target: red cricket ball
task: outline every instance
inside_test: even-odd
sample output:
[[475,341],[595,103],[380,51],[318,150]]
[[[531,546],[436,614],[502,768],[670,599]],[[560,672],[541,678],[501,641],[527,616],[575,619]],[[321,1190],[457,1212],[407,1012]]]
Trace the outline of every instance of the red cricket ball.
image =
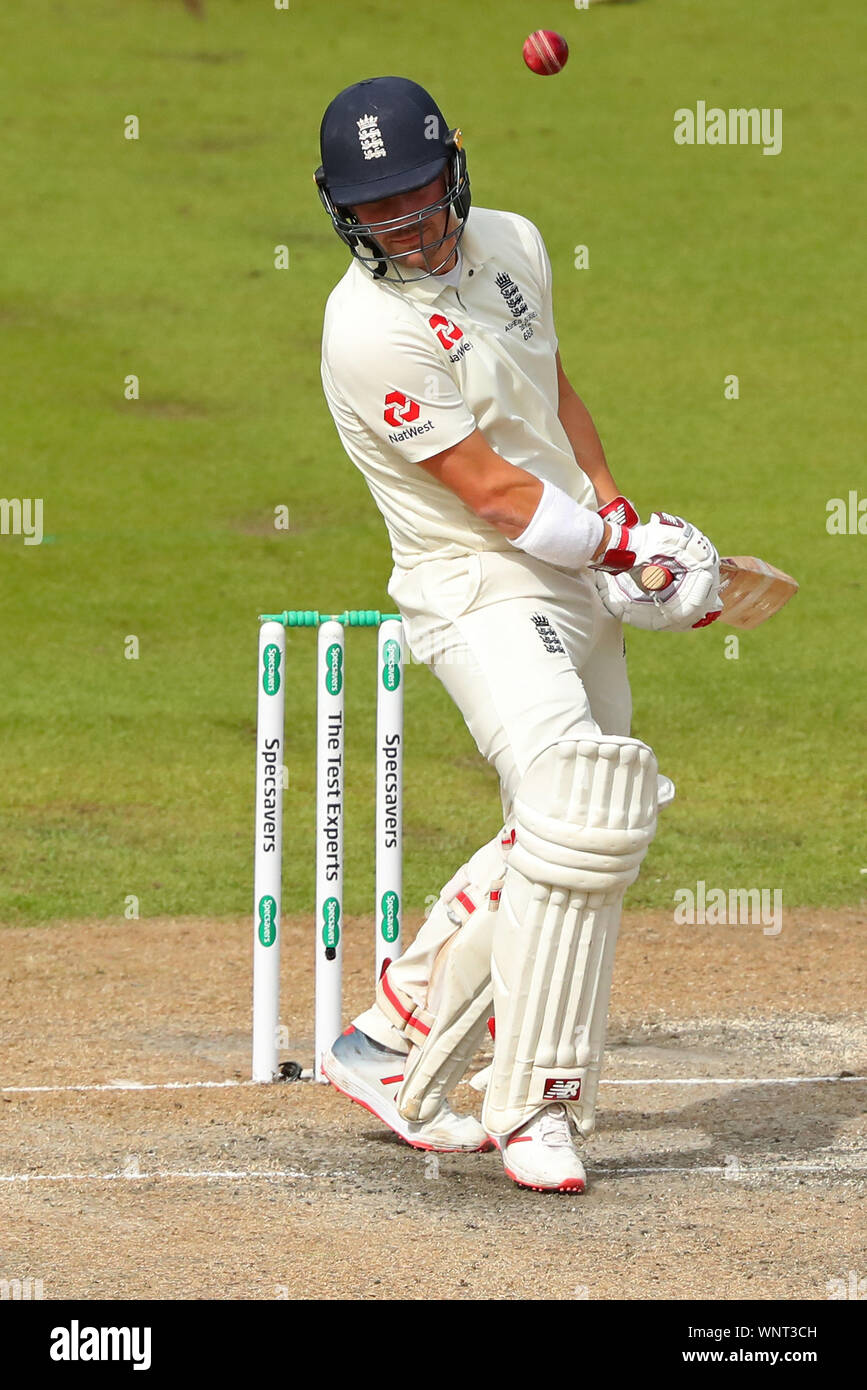
[[523,45],[523,57],[526,64],[537,75],[552,75],[561,71],[568,58],[569,49],[565,38],[557,32],[549,30],[536,30],[527,37]]

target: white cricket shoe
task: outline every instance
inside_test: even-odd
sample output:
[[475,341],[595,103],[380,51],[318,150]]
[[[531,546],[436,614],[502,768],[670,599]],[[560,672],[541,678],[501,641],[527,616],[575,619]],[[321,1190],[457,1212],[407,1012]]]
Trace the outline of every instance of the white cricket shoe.
[[506,1175],[521,1187],[548,1192],[584,1192],[586,1185],[586,1173],[574,1145],[573,1131],[565,1105],[553,1102],[503,1140],[496,1141],[503,1157]]
[[351,1025],[335,1042],[323,1059],[323,1072],[337,1090],[369,1111],[414,1148],[443,1152],[472,1152],[489,1150],[495,1145],[480,1123],[471,1116],[459,1116],[444,1102],[435,1116],[427,1122],[411,1122],[401,1116],[394,1103],[404,1078],[405,1054],[385,1048]]

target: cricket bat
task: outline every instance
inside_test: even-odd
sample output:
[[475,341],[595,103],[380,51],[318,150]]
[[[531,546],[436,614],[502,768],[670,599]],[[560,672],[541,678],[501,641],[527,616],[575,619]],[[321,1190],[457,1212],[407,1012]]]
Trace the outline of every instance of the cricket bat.
[[756,557],[736,556],[720,559],[721,580],[720,595],[724,606],[719,620],[739,629],[749,630],[758,626],[783,608],[798,590],[799,585],[791,576],[778,568]]
[[[792,577],[776,567],[756,557],[746,556],[734,556],[720,559],[720,595],[723,605],[719,620],[741,630],[750,630],[760,625],[782,608],[798,590],[798,584]],[[661,561],[642,567],[638,583],[648,592],[659,591],[671,582],[671,572]]]

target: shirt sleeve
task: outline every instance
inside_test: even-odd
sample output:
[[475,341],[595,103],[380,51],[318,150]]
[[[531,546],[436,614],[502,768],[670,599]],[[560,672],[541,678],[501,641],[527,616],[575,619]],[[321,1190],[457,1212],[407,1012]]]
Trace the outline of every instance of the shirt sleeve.
[[426,344],[412,326],[397,320],[366,339],[326,331],[323,347],[323,381],[328,402],[336,419],[334,396],[335,391],[349,409],[386,449],[395,451],[408,463],[419,463],[466,438],[477,427],[474,417],[441,359],[431,330],[431,346]]
[[542,281],[544,310],[547,322],[549,326],[555,352],[558,350],[558,340],[554,323],[552,284],[552,268],[543,237],[538,229],[534,227]]
[[552,284],[552,267],[541,231],[528,219],[520,216],[517,220],[525,245],[538,269],[543,311],[553,344],[555,353],[559,345],[554,323]]

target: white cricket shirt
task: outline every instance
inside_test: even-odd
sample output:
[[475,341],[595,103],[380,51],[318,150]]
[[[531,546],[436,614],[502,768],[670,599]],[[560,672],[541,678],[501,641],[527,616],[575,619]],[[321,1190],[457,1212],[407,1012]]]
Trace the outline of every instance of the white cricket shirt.
[[437,276],[400,286],[376,280],[354,260],[329,297],[325,311],[321,371],[326,398],[345,450],[362,473],[388,528],[395,564],[408,569],[425,560],[454,557],[482,550],[515,551],[504,534],[474,513],[455,494],[417,465],[480,429],[491,447],[506,460],[556,484],[579,503],[596,509],[595,490],[577,463],[557,413],[558,397],[550,263],[540,232],[529,220],[515,213],[472,207],[462,239],[459,284],[453,287]]

